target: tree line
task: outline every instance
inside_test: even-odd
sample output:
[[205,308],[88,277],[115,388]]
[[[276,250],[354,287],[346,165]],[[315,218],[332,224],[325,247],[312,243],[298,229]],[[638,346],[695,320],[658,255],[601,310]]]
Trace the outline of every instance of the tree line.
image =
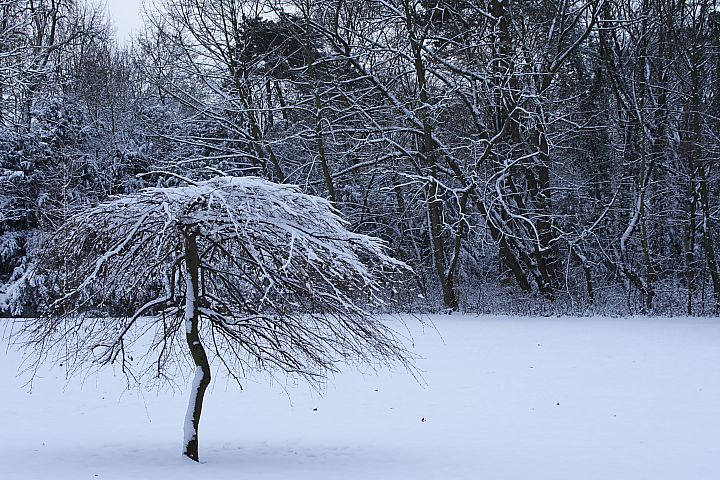
[[389,243],[395,256],[412,267],[403,291],[385,292],[405,308],[488,311],[710,314],[720,311],[720,271],[716,252],[720,218],[720,13],[717,0],[165,0],[146,7],[144,30],[128,46],[119,46],[104,12],[79,0],[0,0],[0,309],[13,314],[33,313],[34,291],[44,288],[42,278],[27,278],[48,234],[77,210],[149,186],[179,186],[223,175],[264,177],[328,199],[355,232],[379,237]]

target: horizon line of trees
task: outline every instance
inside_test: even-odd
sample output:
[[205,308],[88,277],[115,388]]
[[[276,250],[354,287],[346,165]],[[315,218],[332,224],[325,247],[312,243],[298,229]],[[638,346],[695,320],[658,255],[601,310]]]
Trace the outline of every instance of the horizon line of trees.
[[717,250],[720,237],[720,4],[715,0],[159,0],[146,9],[144,30],[128,47],[118,47],[105,13],[81,0],[0,0],[0,312],[32,314],[34,291],[43,283],[29,274],[47,236],[75,211],[148,186],[184,185],[183,179],[204,180],[220,175],[256,175],[278,183],[298,184],[304,192],[329,199],[354,231],[387,241],[396,257],[414,267],[403,292],[389,292],[403,309],[584,313],[713,314],[720,313],[720,271]]

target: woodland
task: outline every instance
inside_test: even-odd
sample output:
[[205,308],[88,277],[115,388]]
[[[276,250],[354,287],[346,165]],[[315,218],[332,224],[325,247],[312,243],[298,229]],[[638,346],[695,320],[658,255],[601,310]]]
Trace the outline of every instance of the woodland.
[[[128,44],[120,44],[104,9],[82,0],[0,0],[0,316],[33,316],[46,283],[35,267],[57,229],[78,212],[148,188],[177,188],[222,177],[257,177],[326,199],[354,234],[380,238],[395,258],[412,268],[401,271],[402,283],[382,292],[388,309],[416,312],[464,311],[489,313],[711,315],[720,311],[720,163],[720,6],[716,0],[161,0],[146,4],[143,29]],[[110,309],[127,309],[120,298]]]

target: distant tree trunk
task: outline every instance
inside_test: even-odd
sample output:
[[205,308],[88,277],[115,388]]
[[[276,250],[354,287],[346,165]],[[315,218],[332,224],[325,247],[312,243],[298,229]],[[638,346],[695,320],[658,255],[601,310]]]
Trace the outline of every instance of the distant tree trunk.
[[304,39],[305,49],[305,54],[307,58],[308,68],[308,75],[312,83],[315,123],[314,127],[318,158],[320,161],[321,167],[328,191],[329,198],[333,206],[337,208],[337,198],[334,181],[331,173],[326,154],[323,124],[323,109],[322,100],[320,94],[320,82],[315,70],[314,65],[316,61],[311,41],[311,22],[306,23],[306,34]]
[[695,257],[694,253],[695,247],[695,237],[697,229],[696,220],[697,198],[697,194],[694,162],[690,161],[690,177],[688,189],[688,197],[687,202],[688,214],[686,231],[685,248],[686,278],[688,292],[687,303],[687,315],[693,315],[693,300],[695,276]]
[[[702,233],[702,244],[708,269],[710,274],[714,298],[714,314],[720,312],[720,269],[716,258],[713,234],[713,220],[710,195],[708,174],[706,168],[702,143],[703,118],[701,114],[702,104],[702,91],[704,87],[701,82],[701,71],[706,60],[703,48],[703,32],[700,31],[701,25],[693,24],[691,31],[693,43],[689,53],[690,81],[691,86],[690,99],[690,116],[691,120],[690,131],[692,138],[692,158],[694,162],[692,173],[697,177],[700,206]],[[708,3],[703,3],[701,13],[705,13]]]
[[716,258],[714,246],[712,222],[712,218],[709,195],[708,180],[704,165],[698,158],[697,171],[699,179],[700,203],[702,211],[703,245],[707,263],[711,279],[714,297],[714,311],[716,314],[720,312],[720,271]]
[[682,152],[685,156],[687,160],[688,172],[689,176],[687,190],[687,220],[685,238],[685,273],[688,293],[687,296],[687,315],[693,315],[693,305],[694,287],[696,280],[696,261],[695,254],[697,229],[697,209],[699,201],[698,197],[697,174],[697,167],[696,156],[699,152],[698,140],[690,130],[690,125],[696,123],[693,118],[696,112],[693,112],[693,105],[688,105],[686,109],[684,123],[684,130],[687,136],[684,140],[682,146]]
[[184,454],[195,461],[199,461],[198,444],[198,431],[204,395],[211,379],[211,373],[208,358],[199,336],[199,266],[200,262],[195,232],[185,233],[186,298],[185,313],[186,340],[196,368],[186,415],[184,429],[185,434],[184,439],[185,445]]
[[418,97],[420,104],[418,115],[421,122],[422,130],[419,134],[420,154],[429,174],[428,183],[426,187],[428,216],[430,227],[430,237],[435,268],[442,292],[444,305],[449,311],[459,311],[459,302],[453,272],[447,268],[447,262],[443,232],[443,222],[442,201],[439,190],[439,171],[437,163],[437,146],[433,138],[433,125],[430,113],[430,103],[425,65],[423,55],[423,38],[416,37],[414,7],[406,0],[403,2],[408,38],[412,52],[414,71],[418,89]]

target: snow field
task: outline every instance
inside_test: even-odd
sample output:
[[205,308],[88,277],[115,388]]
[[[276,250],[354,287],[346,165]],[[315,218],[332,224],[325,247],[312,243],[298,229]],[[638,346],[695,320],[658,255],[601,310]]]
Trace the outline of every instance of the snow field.
[[334,378],[322,397],[304,385],[283,385],[259,375],[249,380],[242,392],[231,382],[216,374],[206,397],[200,429],[201,465],[180,456],[188,385],[181,391],[125,392],[123,376],[109,371],[66,385],[62,368],[42,369],[29,394],[25,376],[16,376],[22,358],[2,343],[0,375],[5,386],[0,404],[0,464],[1,479],[174,479],[301,480],[314,479],[653,480],[712,480],[720,477],[720,319],[664,318],[541,318],[432,316],[437,331],[407,319],[425,384],[420,384],[404,371],[359,372],[345,371]]

